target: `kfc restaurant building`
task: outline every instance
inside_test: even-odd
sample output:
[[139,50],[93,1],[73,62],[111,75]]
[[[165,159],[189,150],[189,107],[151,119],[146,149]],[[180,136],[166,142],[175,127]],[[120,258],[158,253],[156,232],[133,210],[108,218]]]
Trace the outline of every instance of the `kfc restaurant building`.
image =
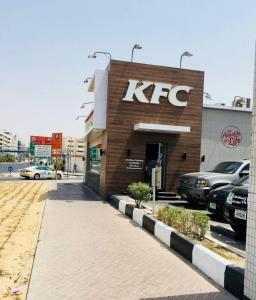
[[[213,156],[213,148],[230,158],[231,152],[234,158],[249,155],[249,146],[251,111],[232,110],[207,107],[203,107],[204,72],[199,71],[111,60],[106,71],[97,70],[87,90],[94,93],[94,109],[87,118],[85,124],[85,134],[87,147],[86,160],[85,183],[93,189],[103,195],[110,193],[120,193],[126,190],[127,186],[132,182],[145,180],[145,167],[148,161],[153,159],[161,164],[162,170],[162,178],[161,189],[167,191],[175,191],[178,178],[184,173],[198,171],[202,169],[212,167],[216,160]],[[234,113],[242,114],[238,119],[233,117]],[[227,145],[235,139],[235,146]],[[235,118],[239,124],[234,124]],[[203,112],[205,117],[203,122]],[[224,152],[220,152],[222,147]]]

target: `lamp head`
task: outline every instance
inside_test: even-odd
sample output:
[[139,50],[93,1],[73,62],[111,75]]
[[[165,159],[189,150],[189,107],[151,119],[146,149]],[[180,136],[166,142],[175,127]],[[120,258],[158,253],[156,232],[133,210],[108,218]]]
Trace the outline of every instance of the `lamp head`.
[[186,51],[183,53],[183,57],[184,56],[190,57],[194,55],[190,53],[191,52]]
[[88,55],[88,58],[93,59],[97,58],[96,57],[96,55],[95,54],[92,54]]
[[134,47],[134,49],[142,49],[142,46],[138,45],[140,44],[135,44]]

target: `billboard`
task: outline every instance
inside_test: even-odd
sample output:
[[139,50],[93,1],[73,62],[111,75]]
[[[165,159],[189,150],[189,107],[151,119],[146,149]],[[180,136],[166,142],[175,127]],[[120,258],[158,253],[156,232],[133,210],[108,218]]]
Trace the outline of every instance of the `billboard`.
[[62,153],[62,133],[52,133],[52,157],[58,158],[61,157]]
[[30,139],[30,155],[35,156],[40,158],[44,158],[51,157],[51,149],[52,141],[51,137],[39,136],[31,136]]

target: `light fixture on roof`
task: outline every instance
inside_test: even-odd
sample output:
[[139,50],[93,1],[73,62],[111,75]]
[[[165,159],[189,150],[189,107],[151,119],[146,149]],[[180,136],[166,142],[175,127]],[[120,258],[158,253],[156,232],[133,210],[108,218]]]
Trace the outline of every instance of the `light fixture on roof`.
[[213,100],[211,94],[207,92],[204,92],[205,98],[208,100]]
[[76,117],[75,120],[78,120],[80,118],[86,118],[87,116],[80,115]]
[[92,77],[87,77],[84,81],[84,83],[88,83],[89,81],[90,79],[91,81]]
[[184,56],[188,57],[192,57],[193,55],[193,54],[187,51],[186,51],[181,55],[180,60],[180,67],[181,69],[182,59]]
[[139,50],[142,49],[142,46],[138,45],[140,44],[135,44],[132,49],[131,62],[133,62],[133,60],[134,50],[137,49]]
[[111,53],[102,51],[97,51],[92,54],[88,55],[88,58],[94,59],[97,58],[97,54],[101,54],[108,55],[111,61]]
[[86,103],[87,104],[91,104],[95,102],[85,102],[84,104],[83,102],[80,108],[81,109],[85,108]]

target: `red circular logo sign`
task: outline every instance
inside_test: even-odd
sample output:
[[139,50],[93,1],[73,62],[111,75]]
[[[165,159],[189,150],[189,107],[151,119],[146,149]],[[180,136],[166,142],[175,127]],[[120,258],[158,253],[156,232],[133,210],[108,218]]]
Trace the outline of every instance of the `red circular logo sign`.
[[221,135],[221,140],[224,145],[229,148],[235,148],[239,146],[241,142],[242,138],[241,132],[240,131],[238,127],[234,126],[229,126],[225,128],[224,128]]

